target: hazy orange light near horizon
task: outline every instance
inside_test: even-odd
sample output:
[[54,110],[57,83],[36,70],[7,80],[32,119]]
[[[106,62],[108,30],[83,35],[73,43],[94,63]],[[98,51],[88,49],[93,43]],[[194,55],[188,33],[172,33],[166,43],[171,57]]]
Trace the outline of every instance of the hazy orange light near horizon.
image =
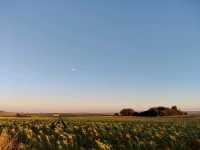
[[[43,96],[39,95],[41,96],[25,96],[21,96],[13,98],[12,96],[6,98],[4,97],[1,98],[2,100],[0,104],[1,106],[0,110],[6,111],[17,112],[48,112],[71,113],[78,113],[82,112],[89,113],[107,113],[118,112],[123,108],[132,108],[138,111],[141,111],[147,109],[151,107],[160,106],[164,106],[171,107],[172,105],[176,105],[181,109],[188,111],[195,111],[199,110],[197,102],[196,106],[191,104],[190,103],[189,99],[182,100],[180,103],[173,103],[166,98],[156,97],[151,98],[153,99],[147,98],[138,98],[112,97],[89,97],[69,98],[66,96]],[[150,101],[152,103],[146,103],[146,101]]]

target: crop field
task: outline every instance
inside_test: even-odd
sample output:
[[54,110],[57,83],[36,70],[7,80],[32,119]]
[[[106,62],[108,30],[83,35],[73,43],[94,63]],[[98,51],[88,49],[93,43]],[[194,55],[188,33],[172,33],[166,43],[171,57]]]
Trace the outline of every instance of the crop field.
[[109,116],[103,117],[79,117],[47,118],[40,117],[36,118],[0,118],[0,150],[12,150],[16,149],[29,150],[130,150],[134,149],[149,150],[154,150],[158,149],[165,150],[190,150],[188,149],[196,150],[200,149],[200,117],[189,118],[176,118],[158,117],[152,118],[130,117],[113,117]]

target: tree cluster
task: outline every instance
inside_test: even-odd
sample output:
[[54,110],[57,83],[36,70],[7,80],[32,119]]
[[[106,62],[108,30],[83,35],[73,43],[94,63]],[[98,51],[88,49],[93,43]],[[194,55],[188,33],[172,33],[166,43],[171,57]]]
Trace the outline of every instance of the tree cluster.
[[145,111],[139,112],[137,112],[130,108],[125,108],[120,111],[120,115],[123,116],[172,116],[183,115],[187,115],[187,112],[184,112],[178,109],[177,110],[177,106],[172,106],[171,108],[160,106],[158,107],[153,107]]

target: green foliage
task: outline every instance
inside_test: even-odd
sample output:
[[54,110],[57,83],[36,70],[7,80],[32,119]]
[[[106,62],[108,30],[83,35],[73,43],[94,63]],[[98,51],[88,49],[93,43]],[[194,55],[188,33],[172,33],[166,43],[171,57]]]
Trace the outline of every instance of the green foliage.
[[43,119],[27,119],[5,120],[0,120],[0,130],[2,133],[6,131],[12,140],[17,142],[20,145],[18,149],[27,150],[45,150],[43,149],[52,150],[89,150],[87,149],[96,150],[125,150],[140,149],[138,150],[174,149],[182,150],[191,149],[197,150],[200,146],[200,119],[196,118],[192,119],[186,118],[129,118],[125,119],[124,117],[107,117],[99,119],[95,118],[79,118],[74,117],[73,119],[68,118],[56,120],[55,118]]
[[186,115],[188,114],[180,110],[178,110],[176,106],[172,106],[172,108],[165,107],[161,106],[157,107],[153,107],[145,111],[139,113],[135,113],[136,116],[177,116]]
[[120,111],[120,115],[125,116],[132,116],[133,115],[135,111],[133,109],[129,108],[125,108]]

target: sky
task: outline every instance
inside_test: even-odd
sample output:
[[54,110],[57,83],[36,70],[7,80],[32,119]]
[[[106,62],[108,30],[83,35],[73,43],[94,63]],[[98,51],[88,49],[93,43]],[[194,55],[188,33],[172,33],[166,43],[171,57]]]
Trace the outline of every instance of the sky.
[[200,110],[200,72],[199,68],[200,64],[200,9],[200,2],[196,0],[189,1],[185,0],[168,0],[164,1],[156,0],[144,0],[140,1],[132,0],[102,0],[98,1],[86,0],[82,1],[66,0],[52,1],[54,0],[43,0],[41,1],[31,0],[0,1],[0,109],[7,111],[34,112],[115,112],[120,110],[121,108],[130,107],[136,110],[141,110],[146,109],[152,106],[169,106],[176,105],[180,108],[186,110]]

